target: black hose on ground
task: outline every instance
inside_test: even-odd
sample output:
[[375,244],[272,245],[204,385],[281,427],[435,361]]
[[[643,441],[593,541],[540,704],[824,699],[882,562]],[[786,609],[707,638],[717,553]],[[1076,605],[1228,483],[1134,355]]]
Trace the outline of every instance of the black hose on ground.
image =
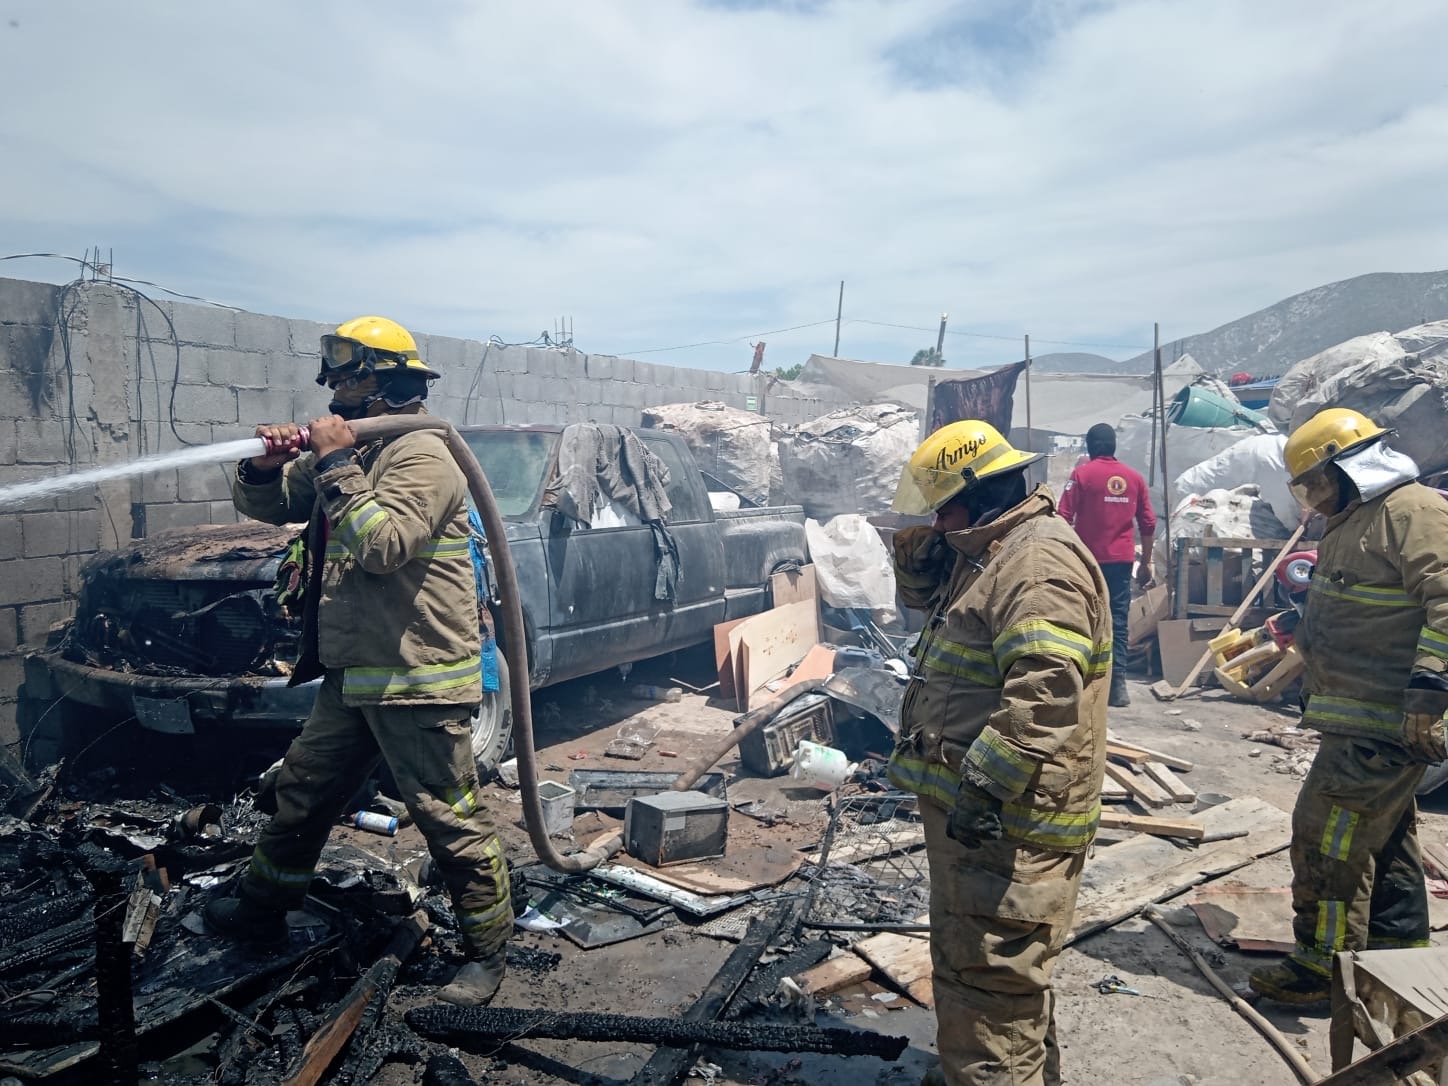
[[453,424],[431,415],[385,415],[354,420],[349,424],[359,444],[425,429],[442,431],[449,451],[467,479],[468,488],[482,520],[497,580],[502,612],[503,651],[511,672],[510,693],[514,724],[514,743],[523,811],[530,841],[540,861],[553,869],[570,874],[587,872],[617,853],[622,843],[621,835],[611,835],[594,848],[566,857],[555,849],[545,826],[539,793],[534,741],[526,638],[517,579],[504,524],[489,482],[473,453]]

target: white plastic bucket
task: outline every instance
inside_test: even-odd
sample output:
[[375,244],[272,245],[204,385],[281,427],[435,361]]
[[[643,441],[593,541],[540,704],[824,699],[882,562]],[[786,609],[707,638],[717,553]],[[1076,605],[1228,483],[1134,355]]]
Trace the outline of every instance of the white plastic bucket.
[[795,750],[791,774],[794,779],[807,786],[826,791],[832,791],[851,776],[857,765],[849,761],[843,751],[802,739]]

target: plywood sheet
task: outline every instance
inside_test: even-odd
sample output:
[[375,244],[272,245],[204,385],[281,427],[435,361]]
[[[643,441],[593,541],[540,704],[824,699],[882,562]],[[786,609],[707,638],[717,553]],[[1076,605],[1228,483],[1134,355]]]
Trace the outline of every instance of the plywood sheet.
[[[886,932],[865,939],[855,944],[854,950],[890,980],[893,986],[906,993],[914,1001],[927,1008],[933,1008],[934,1004],[931,977],[933,968],[928,937]],[[917,918],[920,923],[928,923],[928,915]]]
[[1086,864],[1069,942],[1073,942],[1128,918],[1148,904],[1159,901],[1288,847],[1291,835],[1291,816],[1260,798],[1238,797],[1197,814],[1208,836],[1245,829],[1247,836],[1208,843],[1185,852],[1165,839],[1142,835],[1097,850]]
[[728,635],[732,646],[737,645],[736,692],[740,709],[747,710],[770,700],[771,695],[761,689],[766,682],[779,676],[790,666],[801,661],[818,641],[817,610],[815,601],[811,599],[777,608],[748,618]]
[[777,885],[795,873],[804,861],[804,854],[785,845],[760,845],[729,847],[726,856],[706,861],[677,864],[656,868],[634,858],[621,855],[618,862],[646,873],[657,879],[699,894],[710,895],[744,893]]

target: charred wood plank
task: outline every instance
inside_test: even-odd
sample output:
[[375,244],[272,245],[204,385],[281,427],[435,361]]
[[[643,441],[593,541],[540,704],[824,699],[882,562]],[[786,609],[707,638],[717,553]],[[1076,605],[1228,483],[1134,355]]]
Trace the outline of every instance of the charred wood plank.
[[139,1058],[133,990],[132,946],[123,940],[129,893],[124,877],[125,865],[107,855],[102,858],[88,857],[87,876],[96,890],[95,919],[98,1034],[100,1063],[104,1080],[121,1086],[137,1082],[139,1075]]
[[82,918],[71,922],[51,931],[42,932],[11,947],[0,953],[0,977],[18,973],[61,952],[84,944],[91,938],[95,929],[92,920]]
[[397,927],[384,953],[353,986],[346,996],[334,1006],[323,1023],[307,1042],[297,1063],[282,1086],[313,1086],[327,1071],[332,1061],[352,1037],[374,997],[389,991],[401,965],[417,946],[429,926],[426,912],[419,910]]
[[598,1013],[574,1013],[508,1008],[467,1008],[444,1005],[413,1007],[405,1016],[408,1024],[427,1038],[490,1051],[502,1040],[514,1041],[531,1038],[619,1041],[684,1048],[696,1044],[717,1048],[750,1051],[803,1052],[873,1056],[895,1061],[909,1044],[908,1038],[846,1029],[716,1022],[690,1022],[672,1018],[657,1018]]

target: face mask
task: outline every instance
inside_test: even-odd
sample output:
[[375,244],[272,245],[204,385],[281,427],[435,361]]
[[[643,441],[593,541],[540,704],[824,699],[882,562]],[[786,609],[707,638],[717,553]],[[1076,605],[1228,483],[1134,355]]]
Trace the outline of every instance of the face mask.
[[1323,465],[1310,471],[1297,482],[1290,483],[1290,489],[1295,499],[1305,508],[1330,516],[1337,513],[1341,495],[1340,477],[1337,473],[1327,470],[1329,465]]

